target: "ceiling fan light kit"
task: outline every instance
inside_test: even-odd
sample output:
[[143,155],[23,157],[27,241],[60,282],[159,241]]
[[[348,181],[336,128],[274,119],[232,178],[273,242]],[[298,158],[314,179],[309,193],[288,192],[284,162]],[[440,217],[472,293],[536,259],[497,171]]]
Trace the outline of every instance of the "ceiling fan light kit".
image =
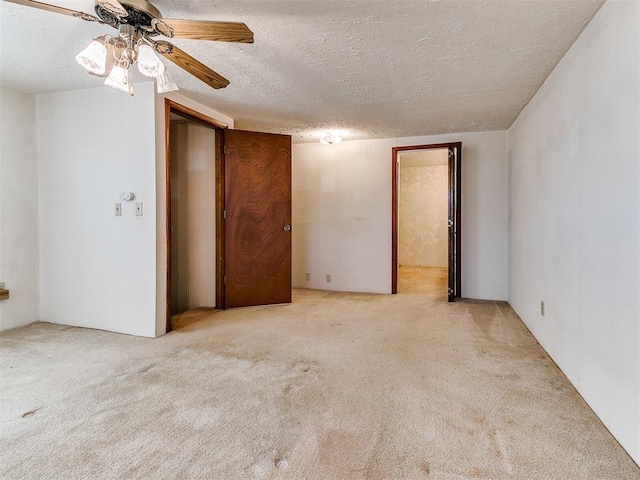
[[134,94],[133,86],[129,85],[129,80],[128,69],[124,68],[119,65],[114,65],[109,75],[106,79],[104,83],[109,86],[128,93],[132,95]]
[[[168,77],[165,67],[141,32],[131,25],[121,24],[119,28],[119,36],[115,38],[108,35],[96,38],[83,50],[76,57],[77,62],[92,74],[100,76],[104,74],[108,75],[104,83],[109,86],[134,95],[134,89],[130,82],[128,70],[132,64],[136,63],[140,72],[147,77],[156,79],[158,93],[177,90],[177,86]],[[158,78],[164,74],[162,92]],[[166,86],[170,82],[174,88],[169,91]]]
[[169,76],[168,72],[166,70],[156,78],[157,93],[167,93],[173,91],[175,91],[179,89],[175,83]]
[[77,54],[75,58],[77,62],[91,74],[100,76],[104,74],[106,70],[107,48],[107,35],[94,39],[87,47]]
[[163,19],[159,10],[146,0],[95,0],[95,16],[86,13],[33,0],[3,0],[9,2],[75,17],[87,21],[108,25],[118,30],[118,36],[104,35],[96,38],[75,57],[76,61],[92,75],[106,77],[105,84],[134,95],[134,90],[130,81],[129,68],[135,63],[141,73],[147,77],[155,79],[158,93],[164,93],[178,89],[158,55],[159,54],[215,89],[224,88],[229,84],[228,80],[169,42],[154,40],[158,36],[182,38],[199,40],[253,43],[253,33],[244,23],[215,21]]
[[155,53],[152,47],[140,40],[138,43],[138,70],[144,75],[148,77],[154,78],[158,77],[164,73],[166,69],[165,65],[160,60]]

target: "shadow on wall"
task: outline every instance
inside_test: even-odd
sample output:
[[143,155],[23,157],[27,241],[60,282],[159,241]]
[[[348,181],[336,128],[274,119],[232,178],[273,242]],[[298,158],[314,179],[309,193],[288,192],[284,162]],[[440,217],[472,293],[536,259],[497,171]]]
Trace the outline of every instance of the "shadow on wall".
[[[471,223],[476,224],[483,216],[483,197],[479,194],[482,190],[485,197],[489,193],[486,187],[483,191],[483,185],[489,185],[496,180],[489,177],[490,173],[480,167],[480,150],[475,147],[466,147],[463,143],[462,154],[462,206],[461,211],[463,226]],[[479,234],[486,232],[476,228],[463,228],[462,240],[462,249],[464,253],[462,269],[463,291],[465,293],[465,284],[482,282],[481,271],[473,264],[474,260],[482,256],[481,246]],[[496,201],[506,204],[506,197],[487,203],[491,206]],[[500,189],[495,189],[495,195],[500,193]],[[495,232],[500,233],[506,237],[505,232]]]

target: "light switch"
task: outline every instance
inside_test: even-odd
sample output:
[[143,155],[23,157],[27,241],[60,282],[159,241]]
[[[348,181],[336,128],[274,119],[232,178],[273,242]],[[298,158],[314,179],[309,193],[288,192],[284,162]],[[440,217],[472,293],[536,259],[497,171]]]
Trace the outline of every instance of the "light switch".
[[143,216],[143,203],[141,202],[137,202],[136,205],[136,216]]
[[122,204],[120,203],[116,203],[115,206],[115,216],[122,216]]

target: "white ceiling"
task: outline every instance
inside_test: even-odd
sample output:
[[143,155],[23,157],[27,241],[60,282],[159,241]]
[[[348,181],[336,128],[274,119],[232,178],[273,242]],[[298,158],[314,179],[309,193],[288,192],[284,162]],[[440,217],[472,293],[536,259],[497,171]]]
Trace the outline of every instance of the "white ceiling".
[[[173,39],[174,43],[232,81],[225,90],[214,90],[171,64],[169,70],[184,95],[235,118],[237,128],[293,134],[295,141],[315,140],[329,130],[341,130],[345,139],[411,136],[455,132],[500,130],[508,128],[601,5],[602,0],[315,0],[191,1],[157,0],[153,2],[166,18],[244,21],[255,33],[255,45]],[[89,76],[73,58],[95,36],[114,31],[109,27],[0,1],[0,84],[20,90],[39,93],[101,86],[102,79]],[[54,4],[93,13],[93,0],[50,0]]]

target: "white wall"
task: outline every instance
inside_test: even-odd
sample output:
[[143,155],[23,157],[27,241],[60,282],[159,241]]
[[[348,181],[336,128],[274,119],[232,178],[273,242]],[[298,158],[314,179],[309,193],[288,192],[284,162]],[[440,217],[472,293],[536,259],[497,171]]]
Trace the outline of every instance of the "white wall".
[[[37,97],[39,144],[40,227],[40,319],[50,322],[101,329],[144,336],[155,336],[156,310],[156,284],[155,113],[153,83],[137,84],[135,98],[108,87],[41,95]],[[135,192],[136,198],[134,202],[123,203],[123,216],[116,217],[113,210],[120,193],[126,191]],[[135,217],[135,201],[144,203],[143,217]]]
[[[542,345],[636,462],[640,462],[640,234],[640,85],[639,54],[640,2],[610,0],[603,7],[510,129],[508,135],[510,188],[509,301]],[[540,301],[545,301],[545,317],[540,312]]]
[[[39,141],[40,243],[40,320],[152,337],[164,334],[166,329],[166,186],[164,99],[168,98],[233,127],[233,120],[176,93],[156,96],[153,82],[136,84],[135,98],[108,87],[41,95],[37,96]],[[114,206],[123,190],[137,194],[134,202],[123,204],[123,217],[114,216]],[[144,216],[135,217],[136,200],[144,203]]]
[[0,281],[5,282],[10,294],[10,300],[0,301],[0,330],[27,324],[38,320],[38,302],[37,287],[38,265],[38,188],[37,165],[36,100],[34,95],[23,93],[0,87]]
[[[293,283],[295,287],[367,292],[391,293],[391,187],[392,147],[462,141],[463,145],[462,177],[462,295],[466,297],[506,300],[507,191],[506,132],[482,132],[376,140],[348,141],[333,145],[311,144],[294,144],[292,152],[293,226]],[[332,283],[325,282],[325,274],[332,274]],[[311,273],[311,281],[305,281],[305,272]]]

